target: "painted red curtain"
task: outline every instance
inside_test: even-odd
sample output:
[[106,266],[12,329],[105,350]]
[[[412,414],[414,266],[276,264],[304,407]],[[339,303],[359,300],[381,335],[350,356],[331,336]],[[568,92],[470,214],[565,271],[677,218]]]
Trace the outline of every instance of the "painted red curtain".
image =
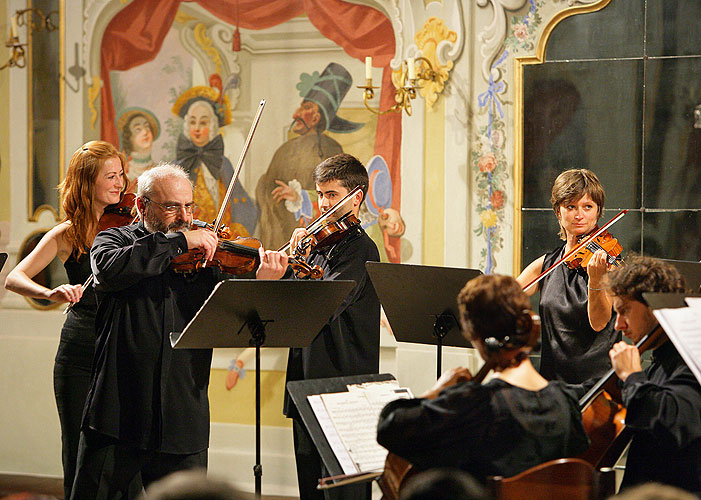
[[[370,7],[347,3],[341,0],[134,0],[111,19],[104,33],[101,48],[101,77],[103,84],[101,95],[101,138],[114,144],[118,143],[110,75],[111,70],[124,71],[153,60],[160,50],[164,39],[171,26],[181,1],[193,1],[224,21],[248,29],[265,29],[284,22],[305,12],[313,25],[326,37],[341,46],[349,55],[362,61],[372,55],[374,66],[383,68],[381,95],[381,109],[394,105],[394,91],[389,63],[394,55],[395,43],[391,22],[380,12]],[[387,162],[393,184],[393,207],[399,211],[401,198],[399,168],[401,137],[401,115],[397,113],[379,116],[374,154],[382,155]],[[399,240],[391,237],[390,242],[394,249],[395,261],[399,261]]]

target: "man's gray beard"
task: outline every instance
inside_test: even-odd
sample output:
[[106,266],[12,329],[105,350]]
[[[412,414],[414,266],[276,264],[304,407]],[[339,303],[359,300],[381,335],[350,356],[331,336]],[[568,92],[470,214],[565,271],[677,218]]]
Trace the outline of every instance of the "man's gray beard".
[[144,216],[144,225],[147,231],[151,233],[162,232],[166,234],[176,232],[180,232],[190,230],[191,224],[183,220],[177,220],[168,225],[163,221],[154,215],[151,210],[146,210]]

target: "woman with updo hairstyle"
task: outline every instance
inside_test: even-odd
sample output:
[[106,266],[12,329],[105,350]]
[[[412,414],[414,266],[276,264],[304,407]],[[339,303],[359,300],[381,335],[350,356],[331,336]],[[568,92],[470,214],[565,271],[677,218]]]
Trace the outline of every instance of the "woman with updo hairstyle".
[[[107,206],[118,203],[127,186],[124,170],[125,158],[112,144],[102,141],[90,141],[76,150],[71,159],[63,182],[58,186],[64,219],[44,235],[36,247],[8,275],[4,284],[7,289],[27,297],[74,304],[64,321],[54,367],[54,389],[61,429],[65,498],[69,499],[75,471],[82,412],[89,387],[95,344],[95,318],[97,303],[92,287],[83,290],[82,285],[91,274],[88,252],[98,231],[98,223]],[[35,277],[57,257],[62,260],[70,282],[50,289],[34,281]]]
[[419,469],[438,467],[458,467],[484,482],[488,476],[512,476],[546,461],[580,454],[589,446],[575,394],[563,382],[546,380],[535,370],[528,357],[537,338],[538,318],[528,309],[529,300],[514,278],[500,275],[482,275],[468,282],[458,296],[458,301],[463,332],[486,362],[493,366],[494,375],[488,382],[481,384],[471,380],[472,376],[466,368],[454,368],[445,372],[432,387],[419,398],[393,400],[382,410],[378,427],[377,441],[391,452],[405,459]]

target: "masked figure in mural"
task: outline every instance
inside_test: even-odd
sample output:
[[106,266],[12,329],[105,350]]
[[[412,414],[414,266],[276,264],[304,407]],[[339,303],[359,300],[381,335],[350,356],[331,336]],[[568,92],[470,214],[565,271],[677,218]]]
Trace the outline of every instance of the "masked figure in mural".
[[127,158],[126,173],[129,183],[128,192],[134,192],[136,187],[136,181],[143,172],[155,165],[151,155],[153,143],[160,135],[160,123],[154,114],[145,109],[137,107],[131,107],[124,110],[117,118],[117,128],[120,134],[120,142],[122,150]]
[[341,145],[323,132],[327,130],[336,133],[352,133],[364,125],[348,121],[336,115],[342,101],[352,84],[351,74],[338,63],[330,63],[321,74],[315,72],[311,75],[303,73],[297,87],[303,102],[293,115],[292,129],[298,136],[289,140],[277,149],[266,172],[259,180],[256,189],[256,197],[261,209],[259,237],[266,246],[277,248],[285,244],[294,228],[301,226],[300,219],[312,218],[312,206],[308,191],[313,192],[315,188],[312,176],[313,169],[320,161],[343,152]]
[[[174,113],[183,118],[183,133],[179,136],[176,148],[176,163],[184,167],[195,187],[195,200],[198,206],[194,214],[194,218],[211,223],[215,220],[220,206],[234,172],[231,162],[224,156],[224,142],[218,128],[231,123],[231,112],[228,99],[221,91],[220,78],[213,74],[209,83],[215,86],[195,86],[183,93],[176,101],[172,109]],[[248,196],[239,179],[236,183],[229,204],[229,210],[225,213],[222,223],[231,227],[232,237],[241,236],[250,236],[255,229],[258,217],[258,210],[254,201]]]

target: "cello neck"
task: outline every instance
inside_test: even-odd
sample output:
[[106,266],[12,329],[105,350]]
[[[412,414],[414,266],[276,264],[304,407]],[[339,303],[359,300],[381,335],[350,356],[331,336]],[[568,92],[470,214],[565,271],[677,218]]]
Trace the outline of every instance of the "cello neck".
[[[584,410],[602,390],[606,390],[617,382],[617,375],[612,367],[579,401],[580,412]],[[650,348],[655,345],[661,334],[662,330],[658,323],[635,345],[641,354]],[[614,385],[613,390],[608,392],[617,392],[617,387]]]

